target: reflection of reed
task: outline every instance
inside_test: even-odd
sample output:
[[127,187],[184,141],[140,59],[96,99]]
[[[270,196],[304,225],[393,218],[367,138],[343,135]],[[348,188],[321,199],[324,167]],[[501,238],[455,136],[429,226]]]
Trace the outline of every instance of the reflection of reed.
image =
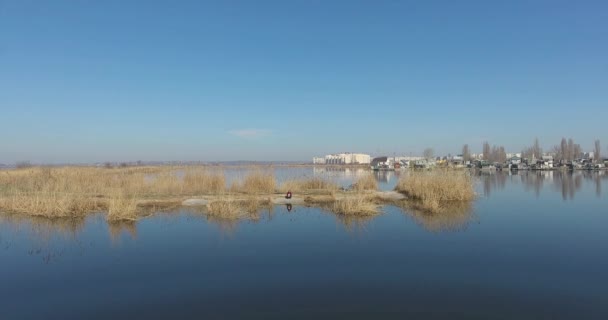
[[47,240],[56,235],[62,235],[69,238],[74,238],[83,230],[85,223],[85,219],[81,217],[75,218],[49,218],[41,216],[35,216],[13,213],[0,213],[0,224],[6,225],[17,231],[23,228],[29,227],[34,235],[35,236],[43,240]]
[[427,230],[432,232],[453,231],[464,230],[473,218],[473,206],[472,202],[462,201],[454,201],[444,207],[441,211],[433,213],[418,209],[415,204],[405,201],[396,204],[404,213],[412,217],[416,222]]
[[129,234],[132,240],[137,238],[137,227],[135,221],[115,221],[111,222],[108,222],[108,228],[110,235],[112,241],[115,242],[119,241],[121,236],[123,232]]
[[361,216],[345,215],[335,214],[336,220],[339,223],[344,226],[345,230],[351,233],[362,233],[366,231],[367,227],[372,219],[376,218],[376,215],[365,216]]

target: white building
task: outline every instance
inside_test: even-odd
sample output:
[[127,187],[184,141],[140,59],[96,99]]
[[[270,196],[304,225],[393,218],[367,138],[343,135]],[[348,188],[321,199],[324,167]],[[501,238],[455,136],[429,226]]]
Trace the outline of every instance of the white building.
[[325,164],[326,162],[325,163],[325,158],[323,157],[313,157],[313,164]]
[[355,153],[340,153],[338,154],[334,154],[326,155],[324,158],[318,157],[313,158],[313,164],[334,164],[338,165],[357,164],[371,164],[371,156],[367,154]]

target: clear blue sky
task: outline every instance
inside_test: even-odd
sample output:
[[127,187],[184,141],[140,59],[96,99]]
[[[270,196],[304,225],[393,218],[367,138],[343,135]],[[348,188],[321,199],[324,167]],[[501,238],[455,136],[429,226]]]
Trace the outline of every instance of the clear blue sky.
[[597,137],[608,145],[608,1],[158,1],[48,1],[0,0],[0,164],[24,160],[36,162],[80,162],[141,160],[308,160],[314,155],[343,151],[367,152],[374,154],[420,154],[425,147],[434,147],[437,153],[458,153],[465,142],[475,151],[480,151],[484,139],[517,152],[538,137],[545,148],[558,144],[562,136],[572,137],[588,151]]

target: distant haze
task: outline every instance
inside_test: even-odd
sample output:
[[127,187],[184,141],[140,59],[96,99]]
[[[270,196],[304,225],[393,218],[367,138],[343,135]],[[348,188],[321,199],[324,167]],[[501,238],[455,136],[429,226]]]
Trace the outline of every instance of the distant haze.
[[545,150],[560,143],[561,137],[572,138],[586,151],[593,151],[594,140],[600,139],[607,155],[608,77],[608,1],[555,2],[551,1],[371,1],[268,1],[215,2],[31,1],[4,0],[0,5],[0,163],[10,164],[21,160],[44,163],[158,160],[194,160],[199,161],[260,160],[310,161],[313,156],[339,152],[361,152],[377,155],[421,155],[426,147],[434,148],[436,155],[459,153],[466,142],[474,153],[481,152],[483,141],[504,146],[507,152],[519,152],[537,137]]

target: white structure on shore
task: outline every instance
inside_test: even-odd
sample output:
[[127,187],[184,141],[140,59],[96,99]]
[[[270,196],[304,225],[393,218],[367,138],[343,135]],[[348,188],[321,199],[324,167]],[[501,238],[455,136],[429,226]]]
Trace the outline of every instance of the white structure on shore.
[[324,157],[313,157],[313,164],[336,164],[340,165],[349,164],[371,164],[371,156],[367,154],[355,153],[341,153],[337,154],[331,154]]

